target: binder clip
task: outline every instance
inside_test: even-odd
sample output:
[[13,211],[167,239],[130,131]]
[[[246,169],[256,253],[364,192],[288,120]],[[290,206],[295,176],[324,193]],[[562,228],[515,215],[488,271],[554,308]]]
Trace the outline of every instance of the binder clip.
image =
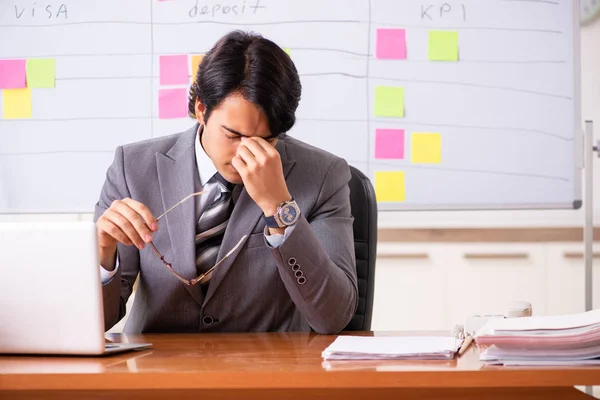
[[453,327],[451,331],[451,334],[454,339],[462,341],[461,347],[459,348],[458,353],[459,356],[463,355],[466,350],[467,350],[474,340],[473,336],[468,332],[466,332],[463,325],[458,324]]
[[465,339],[466,333],[463,325],[459,324],[457,324],[452,328],[451,332],[451,336],[455,339],[459,340],[463,340]]

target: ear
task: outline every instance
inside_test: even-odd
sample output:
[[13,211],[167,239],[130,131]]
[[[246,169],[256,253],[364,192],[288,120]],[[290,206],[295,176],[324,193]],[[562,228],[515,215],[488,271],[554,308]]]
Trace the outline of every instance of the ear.
[[195,114],[197,119],[201,126],[205,124],[204,118],[205,106],[201,103],[199,99],[196,99],[195,106]]

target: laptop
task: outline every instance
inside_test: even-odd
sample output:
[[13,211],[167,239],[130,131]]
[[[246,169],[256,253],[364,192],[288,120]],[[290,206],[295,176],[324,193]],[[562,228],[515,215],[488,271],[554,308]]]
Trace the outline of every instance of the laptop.
[[104,336],[104,316],[96,228],[93,222],[20,222],[0,223],[0,354],[89,355],[103,355],[151,347],[151,343],[107,343]]

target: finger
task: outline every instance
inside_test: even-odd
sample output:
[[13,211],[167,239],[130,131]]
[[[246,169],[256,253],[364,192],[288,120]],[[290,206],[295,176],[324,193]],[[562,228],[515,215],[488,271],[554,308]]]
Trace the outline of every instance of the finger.
[[128,220],[128,222],[132,225],[143,242],[149,243],[148,242],[152,241],[152,233],[144,221],[140,214],[137,213],[134,209],[129,206],[130,199],[126,199],[116,203],[115,206],[115,211],[116,211]]
[[[113,239],[128,246],[134,245],[124,232],[117,226],[108,219],[101,217],[97,223],[98,228],[107,235]],[[101,247],[104,243],[100,243]]]
[[152,231],[156,231],[158,228],[158,224],[156,219],[147,207],[143,204],[133,199],[128,198],[123,200],[126,204],[130,207],[142,217],[146,224]]
[[239,173],[243,180],[246,178],[247,174],[247,169],[246,165],[241,158],[236,155],[232,160],[231,163],[238,173]]
[[263,151],[269,156],[273,158],[274,157],[279,157],[279,153],[276,149],[272,143],[261,137],[254,136],[254,137],[247,138],[255,142],[262,147]]
[[242,138],[242,143],[246,148],[250,150],[257,162],[262,165],[267,161],[268,155],[263,147],[257,141],[252,138]]
[[131,223],[128,218],[121,214],[117,209],[118,206],[113,208],[112,205],[105,213],[106,217],[122,231],[126,234],[129,239],[141,250],[144,246],[144,242],[140,236],[137,231]]
[[119,242],[124,244],[128,246],[134,245],[134,244],[124,231],[115,223],[111,220],[113,211],[107,210],[103,216],[98,220],[98,227],[100,230]]
[[245,163],[246,167],[250,170],[256,168],[256,161],[254,155],[244,144],[240,144],[240,146],[238,146],[237,152],[237,156]]

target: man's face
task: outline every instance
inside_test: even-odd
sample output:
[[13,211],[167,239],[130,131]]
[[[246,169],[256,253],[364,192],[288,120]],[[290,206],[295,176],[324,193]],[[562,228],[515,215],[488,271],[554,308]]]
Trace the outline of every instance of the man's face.
[[205,107],[197,101],[196,106],[196,114],[200,123],[204,125],[202,137],[202,146],[218,171],[228,181],[235,184],[242,184],[242,179],[231,163],[241,142],[242,137],[251,137],[255,136],[267,139],[271,145],[275,146],[277,139],[270,139],[271,134],[265,114],[254,104],[246,100],[237,92],[227,97],[218,107],[214,108],[209,117],[208,123],[204,123],[203,112]]

